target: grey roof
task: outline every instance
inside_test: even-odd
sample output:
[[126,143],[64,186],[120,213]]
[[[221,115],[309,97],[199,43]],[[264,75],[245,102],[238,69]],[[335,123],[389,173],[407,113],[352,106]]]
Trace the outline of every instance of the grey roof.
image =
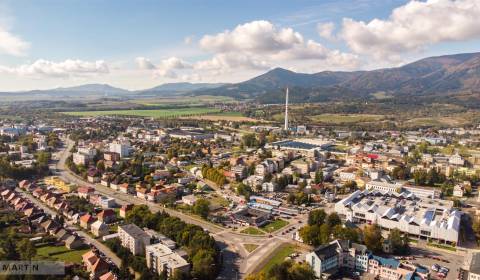
[[337,255],[337,243],[330,243],[332,244],[328,244],[322,245],[316,249],[314,251],[320,260],[323,260],[328,259]]
[[128,225],[123,225],[118,227],[127,233],[127,234],[136,238],[141,238],[141,237],[145,238],[149,238],[149,235],[146,233],[140,228],[134,224],[126,224]]

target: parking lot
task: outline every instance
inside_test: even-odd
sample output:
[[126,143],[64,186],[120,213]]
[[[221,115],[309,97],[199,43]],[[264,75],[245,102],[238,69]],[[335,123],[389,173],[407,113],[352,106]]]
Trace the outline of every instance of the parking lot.
[[431,278],[436,279],[441,277],[437,277],[437,273],[431,269],[432,265],[437,264],[444,267],[450,269],[445,279],[449,279],[453,280],[457,278],[459,270],[463,263],[464,257],[460,255],[434,251],[430,249],[419,248],[417,247],[411,247],[411,256],[415,256],[415,260],[411,260],[411,262],[421,265],[429,269],[431,274]]

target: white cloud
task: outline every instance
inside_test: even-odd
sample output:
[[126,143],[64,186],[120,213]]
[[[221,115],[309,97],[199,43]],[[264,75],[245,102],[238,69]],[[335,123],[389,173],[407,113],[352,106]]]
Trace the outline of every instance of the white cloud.
[[319,23],[317,26],[317,30],[320,36],[325,39],[332,41],[336,39],[334,35],[335,25],[333,22],[328,22],[326,23]]
[[300,44],[304,41],[302,35],[290,28],[277,29],[273,24],[267,21],[261,20],[238,25],[233,31],[227,30],[221,33],[214,35],[205,35],[200,41],[200,46],[207,51],[218,52],[244,51],[253,52],[260,52],[265,53],[287,49],[296,44]]
[[30,44],[19,37],[12,34],[4,28],[0,26],[0,53],[16,56],[24,56],[30,46]]
[[194,69],[201,70],[229,70],[242,68],[251,69],[268,69],[269,67],[267,61],[259,60],[250,56],[242,54],[220,53],[211,58],[211,59],[200,61],[194,64]]
[[143,70],[151,70],[156,68],[154,64],[148,59],[144,57],[137,57],[135,60],[136,63],[138,67],[139,68]]
[[[305,71],[319,71],[323,69],[322,66],[326,66],[348,68],[358,66],[358,56],[328,49],[318,42],[311,40],[305,40],[303,36],[291,28],[279,28],[270,22],[262,20],[239,25],[231,31],[229,30],[213,35],[205,35],[199,40],[200,47],[204,50],[214,54],[213,58],[198,62],[194,65],[196,69],[208,70],[218,72],[229,72],[233,69],[237,68],[256,69],[267,69],[271,67],[293,67]],[[311,64],[306,62],[317,63],[317,69],[312,69],[312,67],[302,67],[302,65]]]
[[191,65],[185,61],[179,58],[175,57],[171,57],[161,61],[156,67],[153,73],[154,77],[156,77],[177,78],[177,74],[175,70],[179,70],[191,68]]
[[90,75],[95,75],[109,73],[109,69],[107,63],[102,60],[91,62],[86,61],[69,59],[62,62],[54,62],[42,59],[38,59],[34,63],[21,65],[17,67],[10,67],[0,66],[0,72],[22,76],[54,77],[59,77],[63,78],[68,77],[76,77]]
[[428,0],[426,1],[412,1],[395,9],[387,20],[374,19],[367,23],[347,18],[343,20],[341,36],[354,52],[373,56],[379,59],[399,60],[402,53],[419,51],[432,44],[451,41],[461,41],[480,38],[480,0]]

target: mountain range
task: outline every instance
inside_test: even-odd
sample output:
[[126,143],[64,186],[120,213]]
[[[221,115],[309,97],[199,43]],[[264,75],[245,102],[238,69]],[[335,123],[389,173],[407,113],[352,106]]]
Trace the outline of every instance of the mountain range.
[[287,86],[293,89],[290,95],[294,101],[307,102],[322,101],[326,99],[359,98],[371,97],[375,94],[380,93],[384,96],[413,95],[439,95],[459,93],[480,93],[480,53],[469,53],[426,58],[400,67],[374,70],[370,71],[341,72],[325,71],[312,74],[297,73],[281,68],[277,68],[254,78],[240,83],[226,85],[212,89],[197,90],[194,94],[223,95],[241,98],[254,98],[267,103],[278,101],[278,95]]
[[[439,96],[461,94],[468,94],[480,97],[480,53],[466,53],[425,58],[399,67],[365,71],[344,72],[340,71],[325,71],[311,74],[299,73],[280,68],[273,69],[261,75],[240,83],[219,84],[199,83],[168,83],[150,89],[131,91],[102,84],[91,84],[72,87],[30,91],[21,93],[42,96],[61,96],[96,95],[100,97],[107,97],[119,96],[124,97],[147,96],[209,95],[228,96],[240,99],[253,99],[263,103],[276,103],[281,102],[285,87],[291,88],[291,102],[314,102],[358,98],[374,98],[380,95],[384,97],[419,96]],[[9,93],[0,93],[4,95]]]

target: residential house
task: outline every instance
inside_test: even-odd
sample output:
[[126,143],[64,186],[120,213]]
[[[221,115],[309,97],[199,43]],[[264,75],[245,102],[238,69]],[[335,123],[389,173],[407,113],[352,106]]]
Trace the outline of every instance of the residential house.
[[103,210],[99,213],[97,215],[98,220],[107,224],[114,222],[116,219],[116,215],[114,210],[109,208]]
[[65,241],[65,246],[69,249],[78,249],[83,247],[84,245],[83,241],[76,235],[70,235]]
[[98,237],[110,234],[109,233],[109,227],[103,222],[99,220],[97,220],[97,221],[91,224],[91,233],[97,237]]
[[134,205],[132,204],[126,204],[124,205],[120,208],[119,214],[121,216],[119,217],[126,218],[127,213],[132,210]]
[[80,217],[80,226],[85,229],[89,230],[91,226],[96,220],[93,216],[89,214],[86,214]]

